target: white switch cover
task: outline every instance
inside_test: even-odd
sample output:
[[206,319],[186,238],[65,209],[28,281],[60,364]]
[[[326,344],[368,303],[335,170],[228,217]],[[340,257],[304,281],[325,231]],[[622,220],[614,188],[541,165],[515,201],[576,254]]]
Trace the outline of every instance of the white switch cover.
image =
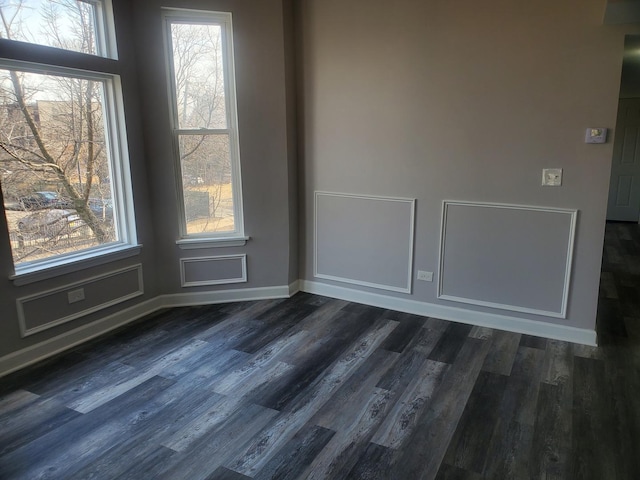
[[562,168],[546,168],[548,169],[543,169],[542,174],[542,186],[562,186]]
[[433,272],[430,272],[418,270],[417,275],[417,279],[420,280],[429,282],[433,281]]

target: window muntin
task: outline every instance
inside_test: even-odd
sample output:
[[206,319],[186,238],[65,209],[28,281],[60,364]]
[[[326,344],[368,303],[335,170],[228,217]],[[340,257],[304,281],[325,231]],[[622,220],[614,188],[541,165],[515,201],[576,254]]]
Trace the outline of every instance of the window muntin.
[[181,236],[185,238],[202,237],[207,238],[243,236],[242,206],[234,76],[231,25],[231,16],[227,13],[194,12],[182,10],[165,10],[167,52],[170,78],[172,122],[179,171],[178,182],[181,199]]
[[90,0],[8,0],[1,2],[0,11],[0,38],[53,47],[65,50],[107,57],[115,57],[114,53],[107,35],[110,30],[105,23],[107,19],[106,11],[109,11],[110,1]]

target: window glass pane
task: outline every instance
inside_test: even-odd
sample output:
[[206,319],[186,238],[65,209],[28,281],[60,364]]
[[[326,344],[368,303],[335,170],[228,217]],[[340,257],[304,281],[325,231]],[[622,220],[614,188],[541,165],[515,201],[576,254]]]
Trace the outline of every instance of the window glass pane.
[[227,128],[227,123],[223,61],[222,30],[219,25],[207,25],[172,23],[171,30],[173,50],[174,78],[176,93],[178,123],[180,129],[217,128]]
[[0,183],[4,199],[14,263],[17,267],[26,262],[45,259],[117,241],[118,235],[114,220],[115,211],[113,201],[112,177],[103,115],[105,110],[103,82],[79,78],[0,70]]
[[229,146],[229,135],[180,135],[179,139],[186,221],[187,225],[187,234],[230,232],[235,231],[231,176],[231,166]]
[[0,2],[0,11],[2,18],[0,25],[0,33],[2,38],[21,41],[79,52],[91,54],[105,54],[99,51],[96,24],[96,9],[98,4],[84,1],[66,0],[5,0]]

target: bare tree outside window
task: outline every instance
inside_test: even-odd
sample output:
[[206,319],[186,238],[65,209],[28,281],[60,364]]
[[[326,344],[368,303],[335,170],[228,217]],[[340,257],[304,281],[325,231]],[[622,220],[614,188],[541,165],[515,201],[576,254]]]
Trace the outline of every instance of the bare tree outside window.
[[[0,67],[0,178],[15,265],[86,249],[116,241],[119,236],[114,224],[113,185],[105,125],[105,96],[106,80],[62,70],[60,74],[39,72],[37,66],[25,68],[18,62],[5,62]],[[97,53],[94,7],[89,2],[66,0],[44,1],[0,1],[0,38],[41,44],[91,54]]]
[[232,111],[235,107],[228,82],[229,60],[226,56],[226,43],[230,34],[220,20],[207,18],[205,13],[200,19],[178,17],[168,19],[168,31],[170,46],[169,58],[171,63],[174,100],[174,121],[179,153],[182,192],[184,201],[185,234],[201,236],[207,234],[215,235],[241,231],[237,216],[238,211],[234,196],[238,183],[234,183],[234,157],[237,164],[237,141]]

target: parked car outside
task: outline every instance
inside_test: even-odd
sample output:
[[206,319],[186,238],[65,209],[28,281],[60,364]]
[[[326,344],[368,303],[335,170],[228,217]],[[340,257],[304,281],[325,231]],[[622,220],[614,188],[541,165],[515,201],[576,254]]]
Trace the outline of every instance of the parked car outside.
[[61,209],[73,208],[73,202],[68,198],[60,196],[57,192],[49,191],[39,191],[27,196],[24,196],[19,199],[19,203],[24,210],[36,210],[48,208]]
[[58,209],[50,209],[36,212],[26,216],[18,222],[18,228],[21,233],[37,235],[48,237],[55,237],[60,235],[69,233],[74,229],[79,227],[84,224],[80,218],[74,210]]

